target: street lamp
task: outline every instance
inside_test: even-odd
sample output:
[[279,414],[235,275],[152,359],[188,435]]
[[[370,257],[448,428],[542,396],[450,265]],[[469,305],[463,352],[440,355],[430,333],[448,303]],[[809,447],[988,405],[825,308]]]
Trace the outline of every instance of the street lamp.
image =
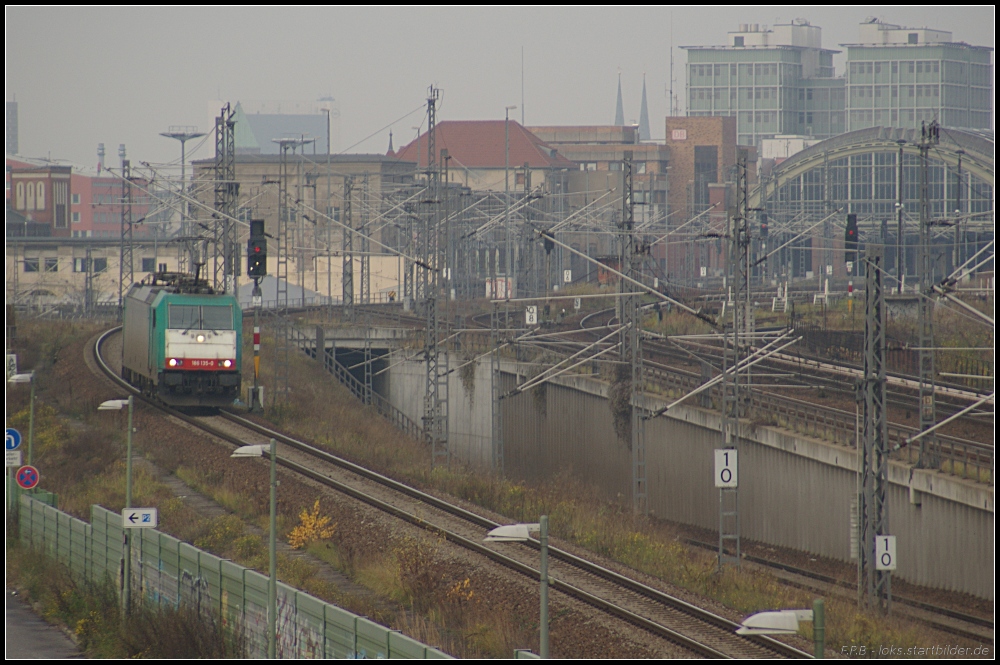
[[798,624],[802,621],[812,621],[814,625],[814,658],[824,658],[825,640],[825,623],[824,600],[820,598],[814,600],[813,609],[768,611],[754,614],[743,620],[736,633],[740,635],[768,635],[795,634],[798,630]]
[[509,111],[517,109],[516,105],[505,106],[505,214],[506,276],[505,292],[508,299],[512,297],[513,286],[512,267],[512,255],[510,217],[509,184]]
[[17,384],[30,383],[29,423],[28,446],[28,465],[32,465],[33,459],[33,449],[34,417],[35,407],[35,384],[34,380],[35,376],[35,372],[15,374],[8,379],[8,383]]
[[549,656],[548,599],[548,519],[546,515],[541,515],[539,523],[509,525],[498,527],[489,532],[483,542],[524,542],[530,540],[529,532],[538,532],[540,545],[540,657],[546,660]]
[[[106,400],[98,406],[98,411],[113,410],[119,411],[127,406],[128,410],[127,439],[126,468],[126,492],[125,509],[131,508],[132,498],[132,444],[134,404],[133,396],[129,395],[127,399]],[[123,625],[130,610],[131,566],[131,538],[130,529],[124,529],[124,555],[122,605],[122,619]]]
[[269,556],[268,619],[268,658],[273,660],[276,656],[276,530],[276,441],[272,437],[269,444],[269,452],[265,453],[266,446],[258,444],[239,447],[230,456],[234,458],[261,457],[269,454],[270,460],[270,523]]

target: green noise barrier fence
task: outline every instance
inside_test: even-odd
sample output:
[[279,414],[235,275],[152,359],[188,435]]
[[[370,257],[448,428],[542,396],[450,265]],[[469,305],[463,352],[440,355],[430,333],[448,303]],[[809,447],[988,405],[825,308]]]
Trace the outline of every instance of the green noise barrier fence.
[[[225,625],[244,632],[248,657],[263,658],[267,653],[267,605],[268,577],[199,549],[153,529],[132,529],[131,576],[133,601],[177,607],[186,606],[221,618]],[[281,583],[277,584],[277,633],[276,656],[280,658],[451,658],[445,653]],[[76,575],[95,580],[109,576],[121,585],[124,545],[122,517],[99,506],[92,506],[90,525],[26,494],[19,496],[21,542],[62,562]]]

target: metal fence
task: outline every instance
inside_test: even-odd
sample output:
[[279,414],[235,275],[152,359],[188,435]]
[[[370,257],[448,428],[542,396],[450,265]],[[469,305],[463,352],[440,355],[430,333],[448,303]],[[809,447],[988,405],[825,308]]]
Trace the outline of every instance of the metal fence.
[[[204,613],[221,617],[224,625],[244,632],[248,657],[263,658],[267,656],[267,607],[268,577],[151,529],[132,530],[131,571],[133,593],[147,603],[175,607],[192,607]],[[277,635],[276,654],[278,658],[451,658],[445,653],[281,583],[277,587]],[[93,505],[90,525],[25,494],[19,497],[21,542],[47,554],[69,567],[75,575],[97,580],[107,576],[121,583],[124,535],[121,515]]]
[[404,413],[393,405],[384,397],[365,385],[354,376],[330,354],[324,352],[320,353],[316,346],[316,339],[307,335],[293,325],[289,333],[292,343],[309,355],[320,360],[324,369],[332,374],[359,399],[364,403],[373,405],[376,411],[409,436],[418,440],[422,440],[422,428]]
[[[853,413],[785,396],[755,390],[750,392],[747,408],[752,423],[777,426],[852,448],[856,447],[857,415]],[[937,468],[943,472],[990,484],[993,482],[994,448],[990,445],[938,434],[929,447],[930,455],[923,460],[926,466],[929,460]],[[692,391],[702,383],[700,376],[646,367],[645,372],[648,379],[668,392],[683,394]],[[919,446],[908,446],[905,441],[919,432],[918,428],[889,422],[888,430],[890,447],[894,450],[890,457],[913,464],[917,462]],[[717,408],[720,395],[714,387],[710,392],[713,405]]]

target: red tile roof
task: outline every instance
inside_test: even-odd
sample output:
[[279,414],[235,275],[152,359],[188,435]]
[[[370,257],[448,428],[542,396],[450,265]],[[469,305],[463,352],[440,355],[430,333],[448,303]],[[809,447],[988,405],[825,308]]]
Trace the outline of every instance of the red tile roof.
[[[504,121],[496,120],[481,121],[443,121],[437,124],[435,129],[437,150],[447,149],[451,158],[464,168],[505,168],[505,134]],[[575,163],[567,159],[515,121],[509,120],[509,167],[516,168],[527,162],[531,168],[577,168]],[[427,134],[426,133],[395,152],[395,157],[403,161],[413,161],[424,167],[427,163]]]

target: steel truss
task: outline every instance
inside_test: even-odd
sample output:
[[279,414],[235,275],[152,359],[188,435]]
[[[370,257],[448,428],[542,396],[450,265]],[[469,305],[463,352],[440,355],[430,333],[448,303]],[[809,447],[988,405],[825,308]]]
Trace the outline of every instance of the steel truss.
[[865,262],[866,296],[865,300],[864,371],[861,388],[863,395],[863,446],[861,452],[861,492],[859,498],[859,599],[865,601],[871,607],[887,612],[891,598],[891,580],[889,572],[876,570],[876,537],[889,534],[887,501],[888,441],[886,405],[885,330],[886,315],[883,285],[884,263],[884,251],[881,245],[869,244],[866,250]]

